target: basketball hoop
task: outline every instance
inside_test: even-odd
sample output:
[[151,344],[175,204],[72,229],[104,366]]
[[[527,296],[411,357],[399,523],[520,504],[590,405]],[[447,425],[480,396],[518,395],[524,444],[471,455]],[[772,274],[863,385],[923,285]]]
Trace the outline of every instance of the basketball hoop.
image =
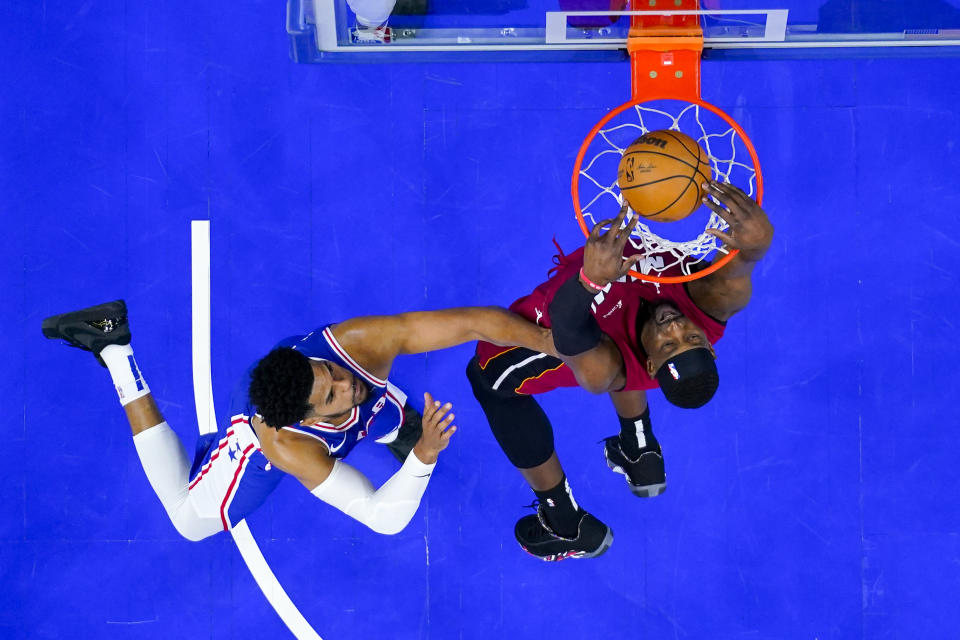
[[[580,147],[573,169],[571,189],[576,216],[585,237],[598,221],[616,217],[623,201],[617,182],[617,166],[624,151],[637,137],[659,129],[680,131],[694,138],[708,154],[713,180],[733,183],[761,203],[763,188],[759,160],[751,141],[737,122],[725,112],[701,99],[699,71],[703,39],[697,16],[698,0],[683,0],[676,12],[650,11],[635,8],[633,0],[628,51],[631,57],[632,99],[609,112],[591,130]],[[640,221],[631,235],[630,244],[645,256],[630,273],[636,278],[659,283],[676,283],[697,279],[715,271],[731,260],[738,251],[726,249],[707,229],[725,230],[729,227],[721,217],[704,207],[692,216],[697,229],[704,219],[702,231],[691,231],[690,224],[653,225]],[[694,238],[680,241],[664,237],[666,230],[675,234],[679,230]]]

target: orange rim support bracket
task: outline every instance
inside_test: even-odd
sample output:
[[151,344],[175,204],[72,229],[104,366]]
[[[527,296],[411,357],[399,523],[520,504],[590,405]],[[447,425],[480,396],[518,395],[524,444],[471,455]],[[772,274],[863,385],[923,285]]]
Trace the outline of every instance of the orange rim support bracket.
[[[627,42],[627,49],[631,63],[632,98],[637,99],[653,95],[694,101],[700,98],[700,61],[703,49],[703,34],[698,15],[652,15],[648,16],[636,15],[631,17],[631,26]],[[631,0],[631,11],[662,11],[666,10],[699,11],[699,0]]]
[[[627,44],[631,65],[631,100],[608,112],[591,130],[582,144],[575,161],[571,187],[575,211],[582,231],[586,237],[590,231],[581,209],[579,180],[586,161],[588,170],[593,161],[585,158],[588,147],[601,130],[613,119],[629,109],[642,109],[642,103],[670,100],[685,102],[712,113],[727,124],[743,144],[753,166],[756,192],[754,196],[761,204],[763,196],[763,181],[757,154],[749,138],[738,123],[726,113],[701,99],[700,62],[704,44],[703,30],[700,23],[701,14],[681,15],[641,14],[632,16]],[[739,252],[735,250],[717,257],[707,268],[687,275],[671,276],[644,274],[632,270],[630,274],[642,280],[660,283],[678,283],[700,278],[723,267]],[[630,10],[635,12],[700,11],[699,0],[630,0]],[[726,165],[737,164],[728,159]]]

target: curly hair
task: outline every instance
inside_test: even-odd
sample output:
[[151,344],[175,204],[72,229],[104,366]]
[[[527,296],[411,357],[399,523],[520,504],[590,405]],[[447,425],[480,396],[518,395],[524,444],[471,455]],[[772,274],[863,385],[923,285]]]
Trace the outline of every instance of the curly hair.
[[308,401],[314,380],[313,370],[308,358],[292,348],[282,347],[273,350],[260,360],[252,371],[248,392],[251,403],[255,406],[267,425],[276,429],[296,423],[303,419],[312,408]]

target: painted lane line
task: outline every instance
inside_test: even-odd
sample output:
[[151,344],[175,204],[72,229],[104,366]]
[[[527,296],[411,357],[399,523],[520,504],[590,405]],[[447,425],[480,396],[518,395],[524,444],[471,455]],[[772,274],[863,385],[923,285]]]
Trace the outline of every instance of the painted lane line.
[[209,221],[205,220],[191,221],[192,304],[192,357],[194,396],[200,434],[215,433],[217,429],[212,392],[210,292],[210,238]]
[[[211,342],[210,335],[210,222],[205,220],[191,221],[193,378],[195,402],[200,435],[217,431],[212,392]],[[293,603],[270,568],[245,521],[240,521],[230,532],[241,555],[256,582],[273,608],[297,640],[322,640]]]

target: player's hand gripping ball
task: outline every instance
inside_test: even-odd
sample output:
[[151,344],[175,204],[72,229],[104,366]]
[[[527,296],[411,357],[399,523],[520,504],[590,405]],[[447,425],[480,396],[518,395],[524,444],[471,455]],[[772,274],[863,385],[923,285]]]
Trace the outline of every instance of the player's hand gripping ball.
[[704,185],[710,181],[711,172],[708,155],[694,139],[682,132],[670,130],[660,130],[650,132],[636,139],[623,153],[618,168],[618,185],[622,194],[633,211],[650,220],[668,222],[685,218],[700,206]]
[[[599,221],[593,228],[586,242],[584,253],[582,274],[591,282],[599,286],[605,286],[625,275],[643,256],[642,252],[624,259],[623,254],[626,243],[640,219],[635,214],[628,223],[623,224],[629,210],[624,204],[616,218]],[[607,231],[603,231],[603,226],[608,226]]]
[[774,229],[767,215],[757,202],[741,189],[731,184],[715,182],[711,181],[707,186],[706,193],[702,202],[723,219],[730,226],[725,232],[717,229],[708,229],[707,232],[723,241],[727,247],[739,250],[744,260],[759,261],[769,248],[772,241]]

